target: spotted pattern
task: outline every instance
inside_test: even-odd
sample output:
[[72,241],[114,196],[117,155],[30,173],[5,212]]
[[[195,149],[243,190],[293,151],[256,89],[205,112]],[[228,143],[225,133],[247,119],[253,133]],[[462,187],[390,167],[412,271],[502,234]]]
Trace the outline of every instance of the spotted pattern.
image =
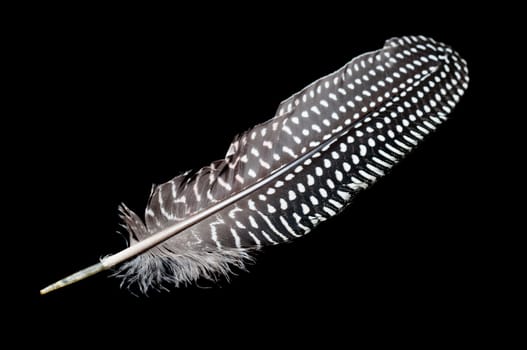
[[[272,182],[167,241],[164,245],[201,249],[250,248],[287,242],[311,231],[315,226],[342,211],[357,193],[373,184],[440,125],[444,122],[467,88],[469,79],[466,62],[449,47],[430,38],[410,36],[388,40],[382,49],[359,56],[335,72],[316,81],[281,103],[274,118],[238,136],[232,143],[225,158],[197,171],[184,174],[154,189],[146,211],[146,228],[141,232],[136,232],[136,238],[141,239],[270,176],[277,176]],[[300,156],[309,155],[301,164],[294,163]],[[287,170],[281,176],[271,175],[278,169]]]

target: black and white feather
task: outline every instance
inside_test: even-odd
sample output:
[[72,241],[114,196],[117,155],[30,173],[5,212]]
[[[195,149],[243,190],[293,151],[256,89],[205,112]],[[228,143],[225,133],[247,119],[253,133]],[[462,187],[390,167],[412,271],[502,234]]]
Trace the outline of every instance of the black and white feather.
[[359,56],[337,71],[318,80],[281,103],[275,117],[237,136],[231,144],[224,159],[196,171],[190,171],[154,188],[145,211],[145,222],[123,205],[121,211],[132,245],[265,179],[266,184],[214,214],[121,266],[119,272],[126,283],[137,283],[142,291],[168,284],[176,286],[202,278],[214,279],[219,276],[228,274],[232,266],[243,267],[252,250],[301,238],[322,222],[342,211],[359,191],[367,188],[387,172],[445,120],[468,86],[468,72],[465,61],[449,47],[430,38],[410,36],[388,40],[382,49]]

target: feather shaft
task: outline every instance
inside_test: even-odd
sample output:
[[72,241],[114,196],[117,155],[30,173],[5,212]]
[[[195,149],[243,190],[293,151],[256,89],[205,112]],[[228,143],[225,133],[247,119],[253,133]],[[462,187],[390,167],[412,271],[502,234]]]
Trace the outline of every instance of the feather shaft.
[[43,295],[66,286],[75,283],[88,277],[96,274],[100,272],[109,269],[101,262],[96,264],[95,264],[79,271],[44,288],[40,290],[40,294]]

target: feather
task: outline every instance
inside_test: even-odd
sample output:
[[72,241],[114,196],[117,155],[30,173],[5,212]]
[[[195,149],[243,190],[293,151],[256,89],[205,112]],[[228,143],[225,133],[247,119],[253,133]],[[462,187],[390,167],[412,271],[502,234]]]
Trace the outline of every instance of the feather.
[[100,263],[42,290],[47,292],[123,262],[117,273],[126,284],[136,284],[142,292],[169,284],[176,287],[203,278],[213,280],[220,276],[228,276],[232,266],[242,268],[253,252],[261,247],[289,242],[308,233],[320,223],[342,211],[360,191],[367,188],[385,174],[428,135],[444,122],[467,88],[469,79],[466,62],[449,47],[430,38],[409,36],[387,40],[383,48],[357,57],[338,70],[316,81],[281,103],[274,118],[237,136],[230,145],[226,157],[196,171],[191,171],[153,188],[145,213],[145,221],[125,206],[120,207],[121,217],[130,236],[130,248],[104,259]]

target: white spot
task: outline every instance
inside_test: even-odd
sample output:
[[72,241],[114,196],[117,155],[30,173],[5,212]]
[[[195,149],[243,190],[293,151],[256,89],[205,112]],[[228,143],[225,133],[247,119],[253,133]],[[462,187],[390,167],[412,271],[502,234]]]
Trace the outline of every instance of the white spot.
[[313,124],[312,127],[313,130],[319,133],[321,133],[322,130],[321,129],[317,124]]
[[255,202],[252,200],[248,200],[248,206],[250,210],[256,211],[257,209],[255,205]]
[[287,181],[291,181],[295,176],[292,174],[288,174],[287,176],[286,174],[285,180]]
[[261,166],[267,169],[270,169],[270,164],[266,162],[261,159],[259,159],[259,162]]
[[340,156],[339,155],[337,152],[333,151],[331,154],[332,158],[335,159],[339,159]]
[[434,130],[437,128],[434,125],[429,122],[425,120],[424,122],[423,120],[423,124],[427,127],[432,130]]
[[366,146],[365,146],[361,144],[360,146],[359,144],[359,152],[360,156],[365,156],[367,154],[367,150]]
[[320,177],[321,176],[323,175],[323,171],[321,167],[316,167],[315,170],[316,175]]
[[282,151],[285,153],[289,154],[291,157],[296,158],[297,156],[289,147],[285,146],[283,146]]
[[351,197],[351,195],[347,192],[341,191],[337,191],[337,195],[343,199],[344,201],[348,201]]
[[277,244],[277,242],[272,239],[266,232],[262,230],[261,233],[267,240],[268,241],[273,244]]
[[299,123],[299,118],[295,116],[296,117],[292,117],[291,120],[293,123],[298,125]]
[[283,131],[290,135],[292,135],[292,132],[290,128],[286,125],[285,124],[282,128]]
[[386,143],[385,145],[387,149],[394,153],[398,154],[399,155],[404,156],[404,153],[399,150],[391,145],[392,144]]
[[311,106],[311,111],[312,111],[318,115],[322,114],[320,112],[320,111],[317,106],[313,106],[312,108]]
[[235,240],[235,244],[237,248],[241,248],[241,243],[240,238],[234,229],[231,228],[230,231]]
[[218,183],[228,191],[231,191],[232,189],[231,185],[227,183],[222,179],[224,178],[218,177]]
[[315,181],[314,182],[314,177],[312,175],[308,174],[307,177],[307,182],[308,186],[310,186],[314,185]]
[[294,191],[290,190],[288,193],[288,197],[290,201],[292,201],[296,199],[296,193]]
[[328,193],[327,192],[324,188],[320,188],[319,191],[319,192],[323,198],[327,198],[328,197]]
[[259,200],[264,201],[268,200],[267,199],[267,197],[265,195],[261,194],[258,196]]
[[337,213],[333,210],[329,208],[324,206],[322,209],[331,216],[337,215],[335,214]]
[[370,174],[363,170],[359,170],[359,172],[358,173],[365,178],[371,181],[376,181],[377,178],[374,176]]
[[335,174],[337,182],[338,181],[342,181],[343,179],[343,175],[341,171],[337,170],[335,170]]
[[376,167],[371,164],[367,164],[366,167],[370,170],[379,175],[382,176],[384,175],[384,172],[380,169]]
[[218,239],[216,227],[219,224],[224,222],[221,219],[210,224],[211,235],[211,239],[215,242],[219,250],[220,248],[221,250],[221,244],[219,240]]
[[273,145],[271,141],[264,141],[263,144],[263,146],[269,149],[273,149],[272,148]]
[[329,199],[329,202],[338,209],[342,208],[344,206],[341,203],[333,199]]
[[276,210],[272,205],[268,204],[267,207],[267,209],[268,213],[272,213],[271,214],[276,212]]
[[246,227],[244,224],[239,221],[235,221],[236,226],[242,229],[246,229]]
[[327,168],[331,167],[331,163],[328,159],[324,159],[324,166]]
[[277,192],[276,191],[275,189],[271,187],[272,188],[269,188],[266,192],[267,195],[271,195]]
[[[419,131],[425,134],[429,134],[430,132],[425,128],[419,125],[416,126]],[[420,134],[416,133],[417,134],[420,136],[421,136]]]
[[391,168],[391,165],[380,159],[376,157],[373,157],[372,160],[377,163],[387,168]]
[[283,186],[284,184],[284,182],[279,180],[280,181],[276,181],[276,184],[275,182],[274,187],[279,188]]
[[353,164],[357,165],[357,163],[358,165],[360,160],[359,157],[357,155],[353,154],[352,153],[351,157]]
[[318,199],[314,196],[310,196],[310,200],[312,204],[313,205],[315,206],[319,204],[319,203]]
[[383,150],[381,150],[383,149],[379,150],[379,154],[383,156],[385,158],[392,161],[396,161],[397,159]]
[[305,188],[303,184],[299,183],[297,185],[298,190],[300,193],[304,193],[305,192]]
[[249,169],[248,174],[250,176],[254,178],[257,176],[254,170],[253,169]]
[[251,232],[248,232],[248,233],[254,241],[256,245],[256,246],[260,246],[261,245],[261,241]]
[[327,179],[326,184],[327,182],[327,184],[330,189],[334,189],[335,188],[335,184],[334,183],[331,179]]
[[260,155],[258,150],[257,149],[253,147],[251,150],[251,154],[252,154],[257,157],[259,157],[259,155]]
[[[396,139],[395,138],[394,143],[400,147],[409,151],[412,149],[412,148],[403,143]],[[412,141],[416,142],[415,140]]]
[[301,206],[303,214],[308,214],[310,211],[309,207],[306,204],[302,203]]

